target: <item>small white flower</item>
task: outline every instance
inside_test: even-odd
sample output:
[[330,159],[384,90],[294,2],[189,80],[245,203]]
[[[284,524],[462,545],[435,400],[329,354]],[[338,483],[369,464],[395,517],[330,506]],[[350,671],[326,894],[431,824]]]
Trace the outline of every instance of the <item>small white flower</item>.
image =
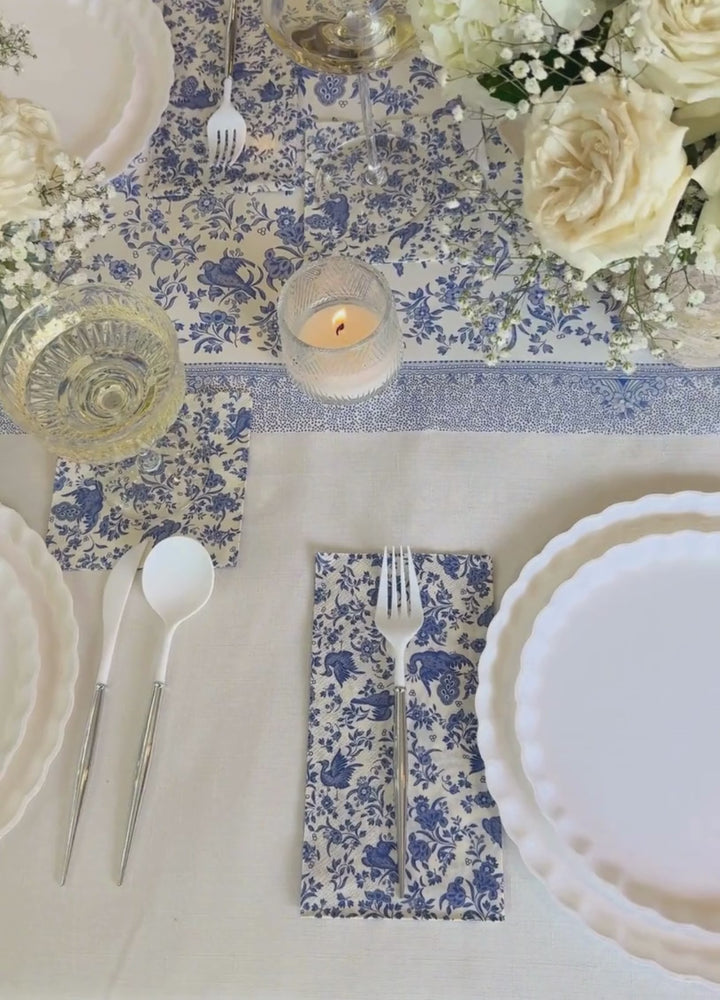
[[561,56],[559,56],[554,59],[553,64],[554,69],[559,70],[563,69],[566,64],[566,60]]
[[522,60],[517,60],[511,64],[510,69],[514,77],[518,79],[523,79],[527,77],[530,71],[528,63]]
[[517,107],[518,114],[523,115],[527,114],[530,110],[530,105],[528,101],[523,99],[518,102]]
[[645,282],[648,288],[652,290],[659,288],[662,282],[661,276],[655,273],[647,275]]
[[575,42],[571,34],[564,34],[558,39],[557,46],[558,51],[563,55],[567,55],[571,54],[575,46]]
[[688,249],[692,247],[696,241],[693,233],[687,230],[686,230],[679,233],[677,237],[677,244],[680,249]]
[[597,48],[592,46],[585,46],[580,49],[580,54],[586,61],[591,62],[595,61],[597,54]]
[[532,78],[527,80],[525,84],[525,88],[528,93],[532,95],[539,95],[541,91],[539,82],[536,79]]
[[2,298],[2,304],[4,308],[9,309],[13,309],[17,307],[19,303],[17,297],[9,294],[5,294]]
[[533,59],[530,64],[530,69],[532,74],[536,79],[541,81],[547,79],[548,73],[546,68],[542,62],[538,59]]
[[679,216],[678,221],[679,226],[690,226],[694,224],[695,218],[694,214],[690,212],[684,212]]
[[591,83],[596,79],[597,75],[595,71],[589,66],[584,66],[580,73],[581,78],[587,83]]
[[505,113],[505,117],[510,120],[515,120],[517,117],[517,110],[513,107],[509,107]]
[[636,29],[634,25],[628,24],[623,30],[623,34],[628,38],[632,38],[636,33]]
[[456,123],[462,122],[464,118],[464,108],[460,105],[454,105],[452,109],[452,116]]
[[699,289],[695,289],[689,293],[687,300],[688,306],[699,306],[705,299],[705,293]]
[[513,58],[514,54],[512,49],[508,47],[503,47],[500,51],[500,58],[505,62],[509,62]]

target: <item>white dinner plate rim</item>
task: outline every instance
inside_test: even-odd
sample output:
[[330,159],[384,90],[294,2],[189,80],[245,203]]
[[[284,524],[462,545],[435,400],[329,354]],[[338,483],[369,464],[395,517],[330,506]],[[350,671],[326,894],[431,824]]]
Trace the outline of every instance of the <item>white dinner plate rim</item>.
[[[160,9],[152,0],[124,0],[123,9],[131,46],[135,54],[136,77],[121,119],[115,124],[102,144],[87,157],[87,163],[101,162],[109,178],[113,178],[124,172],[143,149],[159,125],[170,100],[170,94],[175,78],[175,58],[171,35]],[[148,80],[143,82],[143,72],[148,73]]]
[[[476,707],[478,718],[478,745],[485,762],[488,787],[497,801],[505,830],[517,846],[528,868],[544,883],[555,898],[597,933],[615,942],[629,954],[652,962],[680,976],[720,982],[720,935],[689,924],[675,924],[655,913],[628,902],[584,867],[581,860],[557,841],[550,825],[539,812],[526,777],[524,789],[503,757],[501,723],[493,718],[494,682],[501,653],[500,646],[506,629],[511,628],[516,610],[541,574],[550,567],[554,559],[573,549],[578,543],[611,528],[658,517],[708,517],[720,521],[720,494],[687,491],[673,494],[652,494],[636,500],[621,502],[585,518],[551,540],[538,555],[530,559],[506,593],[488,631],[487,644],[479,662]],[[508,718],[514,720],[514,698]],[[549,584],[554,588],[567,576]],[[654,528],[637,535],[655,533]]]
[[[113,178],[124,172],[136,156],[141,153],[158,126],[169,103],[171,90],[175,80],[175,55],[170,32],[159,7],[151,0],[125,0],[124,9],[129,29],[130,42],[135,52],[136,66],[136,80],[123,115],[101,146],[87,160],[99,159],[109,177]],[[143,83],[143,71],[148,72],[149,80]],[[127,118],[132,119],[131,128],[127,124]]]
[[[74,614],[72,598],[61,571],[39,534],[29,527],[19,513],[11,508],[0,505],[0,551],[16,569],[16,564],[8,553],[12,551],[32,569],[33,579],[41,590],[41,604],[48,613],[47,621],[39,625],[49,630],[52,663],[41,662],[41,673],[35,705],[29,714],[25,736],[0,782],[0,837],[4,836],[18,824],[29,804],[43,786],[50,767],[61,747],[66,726],[73,708],[75,683],[79,672],[78,628]],[[29,739],[37,740],[34,752],[30,752]],[[41,691],[40,686],[47,683],[47,692]],[[15,803],[12,808],[7,805],[11,801]]]
[[[10,561],[0,554],[0,578],[3,584],[3,596],[4,610],[11,615],[15,632],[11,640],[14,646],[12,667],[13,675],[10,691],[3,709],[8,713],[3,728],[4,734],[0,749],[0,781],[5,773],[26,732],[28,720],[36,701],[37,683],[41,665],[37,624],[34,618],[28,597]],[[7,580],[2,577],[9,577],[9,586]]]

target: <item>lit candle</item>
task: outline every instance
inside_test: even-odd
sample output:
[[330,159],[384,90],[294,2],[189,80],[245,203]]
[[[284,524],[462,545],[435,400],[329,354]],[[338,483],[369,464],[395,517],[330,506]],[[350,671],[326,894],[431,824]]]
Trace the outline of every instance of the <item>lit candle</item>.
[[322,307],[310,315],[300,327],[298,334],[299,339],[313,347],[336,349],[350,346],[364,339],[375,331],[380,320],[377,314],[365,306],[352,303],[343,305],[332,305]]
[[308,262],[290,278],[278,301],[278,320],[284,363],[293,380],[311,395],[324,401],[342,403],[362,400],[373,395],[390,382],[399,369],[402,353],[402,336],[390,289],[384,277],[368,264],[348,257],[334,256]]

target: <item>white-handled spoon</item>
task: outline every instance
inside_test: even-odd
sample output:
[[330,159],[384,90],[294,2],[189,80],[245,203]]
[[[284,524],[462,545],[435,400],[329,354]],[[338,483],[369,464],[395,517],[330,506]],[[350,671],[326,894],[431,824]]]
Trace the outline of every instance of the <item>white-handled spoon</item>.
[[214,569],[211,558],[200,542],[183,536],[172,536],[157,544],[146,559],[142,575],[142,586],[146,600],[165,624],[165,635],[155,674],[153,690],[137,762],[127,826],[121,860],[119,884],[123,881],[151,760],[160,702],[165,683],[169,654],[174,634],[178,626],[204,607],[211,595],[214,583]]

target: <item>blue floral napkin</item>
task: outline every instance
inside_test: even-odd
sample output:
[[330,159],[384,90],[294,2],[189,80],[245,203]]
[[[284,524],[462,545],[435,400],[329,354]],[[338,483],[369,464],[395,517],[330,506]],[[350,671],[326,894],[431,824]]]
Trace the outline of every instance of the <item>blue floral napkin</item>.
[[130,546],[144,538],[161,539],[181,532],[202,541],[218,567],[234,566],[238,558],[248,460],[252,402],[246,390],[237,388],[221,392],[206,390],[188,393],[176,422],[157,447],[165,461],[159,474],[140,473],[133,459],[113,465],[92,465],[61,460],[57,464],[47,537],[48,548],[64,569],[109,569]]
[[234,168],[208,173],[206,126],[221,97],[224,72],[225,27],[229,0],[186,0],[182,3],[163,4],[163,13],[171,32],[176,59],[175,80],[162,122],[152,138],[146,161],[142,167],[150,194],[175,200],[185,200],[203,180],[212,182],[214,188],[227,191],[291,191],[302,184],[303,141],[298,122],[296,73],[291,62],[267,37],[259,5],[241,5],[233,89],[233,104],[246,118],[247,132],[246,148]]
[[492,614],[492,566],[488,555],[414,555],[425,611],[424,626],[407,649],[408,789],[408,829],[407,893],[401,902],[394,896],[397,874],[393,793],[393,662],[374,623],[381,555],[321,553],[316,554],[307,772],[301,896],[301,913],[318,916],[368,916],[503,920],[503,880],[500,818],[486,785],[483,762],[477,749],[474,698],[477,682],[476,664]]
[[[348,190],[324,191],[318,179],[323,170],[336,170],[338,147],[355,140],[354,158],[360,172],[367,158],[360,124],[352,121],[338,121],[313,127],[306,132],[305,233],[310,249],[323,254],[341,252],[350,253],[377,264],[405,261],[431,261],[457,256],[468,245],[465,236],[488,228],[484,208],[475,190],[471,198],[464,195],[470,185],[481,180],[477,165],[466,151],[459,124],[453,115],[458,104],[456,100],[428,115],[388,119],[376,128],[377,147],[389,173],[388,182],[376,190],[360,184]],[[398,206],[403,209],[404,220],[394,218]],[[390,148],[388,134],[398,137]],[[465,235],[457,233],[459,218]]]

